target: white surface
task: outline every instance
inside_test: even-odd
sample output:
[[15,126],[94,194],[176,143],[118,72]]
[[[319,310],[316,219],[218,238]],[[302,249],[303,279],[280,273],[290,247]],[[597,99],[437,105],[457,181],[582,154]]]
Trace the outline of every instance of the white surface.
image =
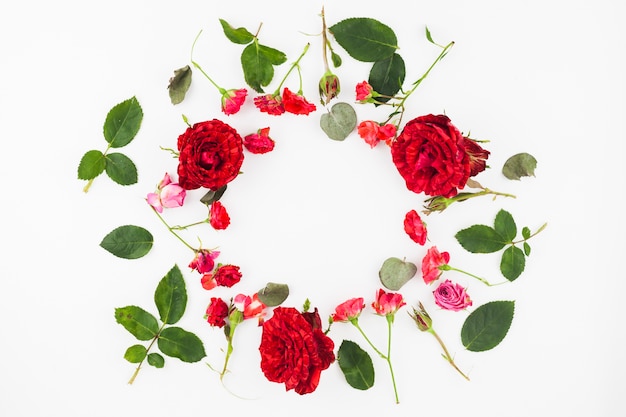
[[[422,197],[406,191],[383,146],[372,150],[353,133],[345,142],[329,141],[317,127],[321,109],[309,117],[286,115],[276,118],[258,113],[249,102],[240,115],[227,118],[220,113],[217,91],[196,72],[188,101],[174,108],[168,101],[166,87],[173,70],[189,63],[190,45],[200,29],[204,30],[194,58],[226,89],[244,86],[238,60],[241,47],[225,40],[217,18],[254,30],[262,20],[261,42],[285,51],[292,63],[307,41],[312,45],[302,64],[306,96],[317,102],[316,82],[323,70],[318,36],[322,2],[109,1],[14,2],[0,7],[0,117],[3,239],[0,309],[3,330],[0,342],[0,415],[8,416],[209,415],[218,412],[315,415],[351,412],[360,414],[506,416],[544,415],[549,409],[568,416],[615,416],[623,413],[625,332],[622,302],[624,291],[622,194],[624,177],[626,40],[620,1],[462,1],[420,2],[326,1],[328,24],[353,16],[375,17],[394,28],[407,66],[407,82],[418,78],[438,53],[422,36],[426,24],[440,43],[457,43],[410,100],[410,115],[446,112],[461,130],[489,140],[491,169],[476,178],[484,185],[518,195],[517,200],[476,199],[427,218],[433,244],[451,253],[451,265],[497,280],[498,256],[466,254],[453,239],[454,232],[473,223],[490,223],[500,207],[509,210],[520,224],[535,228],[548,221],[548,228],[530,242],[534,249],[523,275],[514,283],[490,289],[464,275],[448,271],[447,277],[468,286],[476,306],[494,299],[516,299],[516,317],[505,341],[491,352],[475,353],[464,351],[458,337],[465,314],[437,310],[425,285],[415,279],[401,290],[410,305],[423,299],[460,367],[470,373],[471,383],[461,379],[443,359],[433,338],[417,331],[404,312],[399,313],[394,329],[393,352],[401,403],[395,406],[385,363],[374,356],[378,382],[363,393],[347,386],[336,363],[323,373],[318,391],[303,397],[265,380],[258,367],[259,328],[247,322],[238,329],[227,384],[248,401],[229,395],[206,365],[167,360],[165,369],[143,368],[133,386],[125,384],[135,368],[121,357],[133,339],[113,318],[113,308],[133,303],[154,312],[152,297],[157,281],[176,263],[183,269],[189,290],[189,306],[180,326],[197,333],[204,342],[210,363],[220,366],[225,342],[220,330],[210,328],[201,318],[210,296],[253,292],[269,281],[288,282],[293,290],[285,305],[300,307],[307,296],[325,319],[337,303],[361,295],[370,303],[378,286],[377,270],[388,255],[419,262],[425,250],[408,240],[401,227],[404,212],[421,206]],[[208,293],[200,288],[197,277],[186,268],[191,253],[168,235],[142,200],[167,170],[175,173],[175,162],[158,146],[173,147],[183,129],[182,112],[193,122],[218,117],[246,134],[269,124],[278,147],[271,155],[246,155],[243,170],[223,199],[234,221],[228,230],[194,229],[189,236],[221,247],[223,261],[239,264],[244,272],[243,282],[233,289]],[[135,94],[146,113],[138,138],[122,151],[138,164],[140,183],[123,189],[102,175],[85,195],[75,173],[80,156],[89,149],[105,149],[101,131],[106,112],[115,104]],[[142,225],[155,233],[155,249],[145,258],[135,261],[118,260],[97,246],[109,230],[126,223]],[[535,177],[512,183],[498,173],[508,156],[523,151],[531,152],[540,161]],[[367,77],[368,65],[354,62],[339,49],[346,63],[337,71],[344,86],[341,101],[354,101],[353,84]],[[384,343],[384,320],[365,312],[361,323],[372,339]],[[338,345],[344,337],[366,346],[351,326],[336,324],[330,334]],[[203,205],[196,203],[182,213],[193,221],[204,217]],[[360,118],[383,117],[388,113],[357,105]],[[280,66],[270,92],[288,67]],[[285,84],[297,91],[296,76]],[[189,207],[201,193],[189,193]]]

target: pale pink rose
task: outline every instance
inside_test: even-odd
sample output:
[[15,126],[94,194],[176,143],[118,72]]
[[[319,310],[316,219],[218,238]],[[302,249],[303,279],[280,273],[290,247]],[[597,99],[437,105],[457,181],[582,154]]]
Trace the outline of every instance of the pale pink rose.
[[437,248],[434,246],[428,249],[427,253],[423,259],[421,267],[424,282],[428,285],[439,278],[443,271],[440,267],[447,265],[450,259],[450,256],[448,252],[444,252],[440,253]]
[[465,309],[473,304],[472,301],[464,288],[460,284],[453,283],[449,280],[446,280],[439,285],[435,291],[433,291],[435,303],[442,308],[447,310],[458,311]]
[[382,289],[378,289],[376,296],[376,300],[371,304],[377,314],[385,316],[395,314],[398,310],[400,308],[406,304],[404,300],[402,295],[398,293],[387,293]]
[[365,306],[363,298],[359,297],[360,298],[353,298],[346,301],[336,307],[335,312],[331,317],[334,322],[346,322],[356,318],[360,315]]
[[226,115],[230,115],[234,114],[238,112],[245,101],[247,94],[247,89],[232,89],[226,91],[222,96],[222,110]]
[[147,202],[159,213],[163,213],[163,208],[170,208],[179,207],[183,205],[186,194],[186,191],[177,183],[172,183],[171,179],[168,173],[165,173],[164,177],[158,184],[156,193],[149,193],[146,198]]

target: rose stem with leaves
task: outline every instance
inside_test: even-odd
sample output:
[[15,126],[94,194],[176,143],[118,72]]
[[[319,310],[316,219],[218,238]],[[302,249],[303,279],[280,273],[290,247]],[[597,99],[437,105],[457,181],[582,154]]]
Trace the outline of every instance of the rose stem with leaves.
[[299,82],[299,86],[298,95],[302,95],[302,78],[299,67],[299,64],[301,60],[307,52],[310,46],[310,43],[307,43],[304,48],[303,52],[301,54],[297,59],[292,65],[283,78],[280,82],[273,95],[276,96],[280,94],[280,90],[282,86],[291,72],[292,72],[294,68],[298,68]]
[[162,330],[163,330],[166,324],[164,323],[163,323],[157,333],[153,338],[150,343],[146,349],[146,358],[145,356],[138,365],[128,382],[129,385],[132,385],[138,375],[139,372],[143,363],[147,357],[147,354],[158,339]]

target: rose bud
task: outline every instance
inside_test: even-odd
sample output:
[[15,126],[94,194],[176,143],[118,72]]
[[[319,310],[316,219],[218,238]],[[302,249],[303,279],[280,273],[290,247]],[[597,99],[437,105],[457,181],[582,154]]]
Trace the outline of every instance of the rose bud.
[[408,313],[413,319],[416,323],[420,331],[429,331],[432,327],[432,319],[425,310],[421,302],[418,302],[418,309],[413,308],[413,314]]
[[321,79],[319,83],[319,90],[321,102],[323,104],[328,104],[333,98],[337,97],[340,91],[340,85],[339,78],[334,74],[328,71],[324,75]]

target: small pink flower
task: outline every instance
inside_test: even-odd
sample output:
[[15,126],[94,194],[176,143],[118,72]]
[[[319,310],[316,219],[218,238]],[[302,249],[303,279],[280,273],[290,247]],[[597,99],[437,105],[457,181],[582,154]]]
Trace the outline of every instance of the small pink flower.
[[397,128],[394,124],[390,123],[383,125],[374,121],[368,120],[360,123],[357,128],[358,135],[365,140],[365,142],[369,144],[371,148],[375,147],[381,141],[383,141],[389,145],[395,136]]
[[253,101],[256,107],[262,112],[267,113],[271,115],[280,115],[286,112],[280,96],[275,96],[271,94],[260,96],[255,97]]
[[445,282],[441,283],[433,293],[434,295],[435,303],[442,308],[447,310],[458,311],[465,309],[473,304],[473,303],[466,291],[460,284],[453,283],[449,280],[445,280]]
[[224,320],[228,317],[229,311],[229,307],[225,301],[220,298],[212,297],[209,305],[207,308],[205,318],[211,326],[222,327],[226,324]]
[[380,126],[378,133],[378,139],[385,142],[386,144],[390,146],[392,141],[395,137],[397,130],[397,126],[392,123],[387,123],[387,124]]
[[224,92],[221,99],[222,110],[226,115],[230,115],[234,114],[238,112],[245,101],[247,94],[247,89],[232,89]]
[[346,301],[336,307],[335,312],[331,317],[334,322],[346,322],[358,318],[365,306],[363,298],[359,297],[360,298],[353,298]]
[[450,257],[449,252],[444,252],[440,253],[437,248],[434,246],[428,249],[427,253],[423,259],[421,267],[422,271],[423,279],[426,284],[429,284],[438,279],[442,273],[441,267],[448,264]]
[[256,293],[251,297],[243,294],[239,294],[234,297],[233,302],[235,308],[243,313],[244,320],[252,318],[258,318],[258,324],[261,325],[264,321],[266,305],[260,301],[258,297],[258,293]]
[[251,134],[244,137],[244,145],[246,149],[250,152],[254,154],[263,154],[272,151],[274,148],[275,144],[274,140],[269,137],[269,132],[270,128],[266,127],[258,130],[257,133]]
[[404,229],[408,236],[415,242],[421,245],[425,244],[427,237],[427,231],[425,223],[421,219],[419,215],[415,210],[410,210],[406,215],[404,221]]
[[373,89],[371,85],[367,81],[363,81],[356,85],[356,100],[362,103],[368,102],[372,97]]
[[216,251],[212,251],[207,249],[199,249],[196,253],[196,255],[189,265],[190,268],[197,270],[200,274],[204,274],[209,273],[213,271],[215,265],[214,261],[218,256],[220,252]]
[[221,230],[225,229],[229,226],[230,222],[230,218],[225,207],[224,207],[220,201],[216,201],[211,204],[210,209],[209,222],[213,228],[217,230]]
[[402,295],[398,293],[387,293],[382,289],[378,289],[376,296],[376,300],[371,304],[377,314],[385,316],[390,315],[394,315],[400,308],[406,304],[404,300]]
[[208,272],[210,273],[206,273],[202,276],[200,281],[203,288],[207,290],[210,290],[216,287],[217,287],[217,283],[213,277],[213,272]]
[[171,179],[168,173],[165,173],[164,177],[158,184],[156,193],[149,193],[147,196],[147,201],[158,213],[162,213],[163,208],[170,208],[179,207],[183,205],[186,194],[186,191],[177,183],[172,183]]
[[307,115],[316,110],[316,106],[313,104],[307,101],[305,97],[300,94],[292,93],[288,88],[284,88],[282,97],[282,101],[284,106],[285,111],[293,114],[300,115]]
[[213,278],[218,286],[231,287],[240,281],[242,274],[239,267],[234,265],[219,265],[217,269],[213,272]]

